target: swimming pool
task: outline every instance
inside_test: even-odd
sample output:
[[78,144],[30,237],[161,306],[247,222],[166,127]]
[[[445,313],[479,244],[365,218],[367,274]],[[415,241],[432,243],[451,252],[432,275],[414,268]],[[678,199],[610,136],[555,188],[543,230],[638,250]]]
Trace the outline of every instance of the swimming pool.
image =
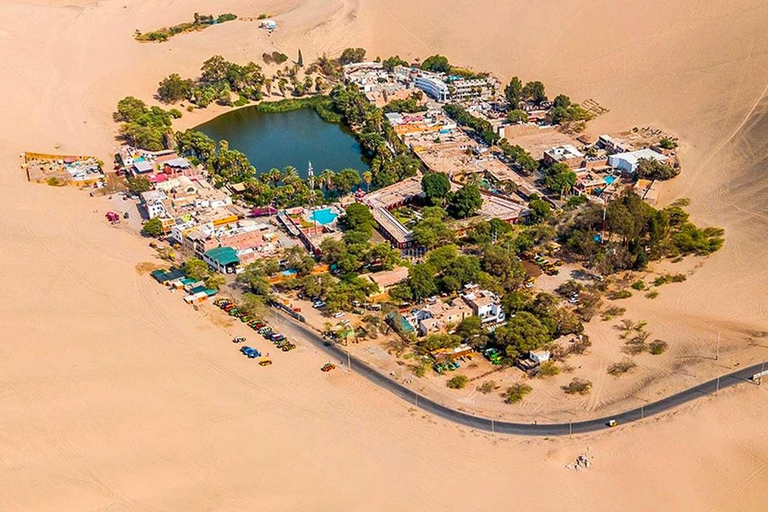
[[319,224],[324,225],[334,222],[338,215],[332,208],[325,208],[323,209],[317,210],[312,213],[309,218],[311,221],[315,221]]
[[609,185],[613,183],[614,182],[616,178],[613,176],[608,176],[604,178],[604,182]]

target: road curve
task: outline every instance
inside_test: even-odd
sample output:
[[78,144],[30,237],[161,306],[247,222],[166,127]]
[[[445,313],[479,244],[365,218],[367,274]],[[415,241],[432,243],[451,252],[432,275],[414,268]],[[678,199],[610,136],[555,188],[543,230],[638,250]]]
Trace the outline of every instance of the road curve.
[[716,393],[718,388],[723,389],[740,383],[749,382],[751,377],[761,371],[762,364],[750,366],[700,384],[667,397],[640,407],[606,417],[568,423],[539,423],[535,424],[500,421],[468,414],[438,403],[393,380],[354,356],[349,355],[334,344],[327,344],[322,337],[306,325],[276,309],[278,315],[317,346],[339,360],[344,361],[349,357],[352,369],[376,384],[423,410],[445,419],[474,429],[497,433],[531,436],[557,436],[592,432],[605,429],[608,421],[612,419],[621,424],[634,422],[650,416],[656,415],[702,397]]

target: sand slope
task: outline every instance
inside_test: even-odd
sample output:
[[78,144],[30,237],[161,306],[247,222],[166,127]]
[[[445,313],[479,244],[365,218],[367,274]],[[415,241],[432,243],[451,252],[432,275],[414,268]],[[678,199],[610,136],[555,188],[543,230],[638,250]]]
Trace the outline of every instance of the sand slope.
[[[612,110],[593,130],[656,123],[685,139],[685,173],[666,193],[691,196],[696,219],[728,228],[728,244],[683,285],[665,291],[659,299],[636,304],[668,339],[700,339],[722,329],[724,341],[742,349],[754,337],[748,358],[765,349],[754,331],[766,330],[765,245],[765,110],[762,99],[768,79],[765,24],[768,10],[761,1],[649,2],[633,7],[606,1],[553,1],[535,11],[523,1],[453,2],[449,8],[435,1],[316,0],[263,3],[248,1],[10,1],[0,4],[0,92],[6,100],[0,123],[0,262],[4,285],[0,303],[0,505],[7,511],[117,510],[485,510],[521,507],[544,510],[763,510],[768,496],[766,387],[743,387],[689,406],[660,420],[575,440],[526,440],[480,435],[424,416],[360,378],[338,371],[328,376],[318,371],[325,358],[304,344],[265,370],[243,359],[228,340],[241,328],[195,312],[136,270],[139,263],[152,261],[146,243],[102,221],[107,203],[74,190],[28,185],[18,169],[18,153],[27,150],[93,153],[107,160],[115,144],[110,114],[117,99],[129,93],[149,99],[159,78],[174,70],[190,75],[214,52],[236,60],[254,59],[273,46],[291,54],[300,46],[306,56],[359,43],[375,53],[415,56],[439,51],[475,67],[540,79],[580,100],[591,96]],[[271,39],[246,22],[230,23],[160,45],[139,45],[130,38],[134,28],[145,30],[214,10],[254,16],[264,11],[275,14],[282,27]],[[587,472],[567,471],[564,466],[591,447],[595,465]]]

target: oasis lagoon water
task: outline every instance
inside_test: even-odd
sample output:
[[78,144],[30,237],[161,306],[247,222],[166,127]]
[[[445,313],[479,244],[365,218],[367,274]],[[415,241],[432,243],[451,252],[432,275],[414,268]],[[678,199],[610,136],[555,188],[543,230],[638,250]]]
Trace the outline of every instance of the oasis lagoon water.
[[266,113],[247,107],[221,115],[196,128],[217,141],[227,140],[231,148],[244,152],[260,174],[273,168],[282,169],[287,166],[294,166],[302,177],[306,177],[308,161],[311,161],[317,175],[325,169],[337,171],[348,167],[361,171],[369,169],[364,152],[350,131],[341,125],[323,121],[313,109],[307,108],[281,113]]

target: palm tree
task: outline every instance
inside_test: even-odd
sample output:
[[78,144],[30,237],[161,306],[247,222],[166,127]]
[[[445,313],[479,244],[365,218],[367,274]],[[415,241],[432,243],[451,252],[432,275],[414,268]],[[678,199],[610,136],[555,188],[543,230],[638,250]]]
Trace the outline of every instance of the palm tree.
[[295,167],[291,166],[286,166],[283,170],[282,179],[283,183],[289,183],[294,181],[299,178],[298,173]]
[[319,182],[323,184],[327,191],[330,191],[331,187],[332,187],[333,181],[335,175],[334,170],[326,169],[322,171],[319,177]]
[[264,80],[264,85],[266,89],[267,93],[267,96],[270,96],[273,83],[273,80],[270,78],[268,78]]
[[287,81],[285,78],[281,78],[278,82],[278,87],[280,91],[282,96],[285,97],[286,93],[286,89]]
[[366,171],[362,173],[362,175],[363,179],[366,184],[366,192],[369,192],[369,188],[372,181],[372,174],[370,171]]
[[322,92],[324,85],[324,84],[323,80],[321,76],[317,76],[315,79],[315,87],[316,91],[318,94]]

